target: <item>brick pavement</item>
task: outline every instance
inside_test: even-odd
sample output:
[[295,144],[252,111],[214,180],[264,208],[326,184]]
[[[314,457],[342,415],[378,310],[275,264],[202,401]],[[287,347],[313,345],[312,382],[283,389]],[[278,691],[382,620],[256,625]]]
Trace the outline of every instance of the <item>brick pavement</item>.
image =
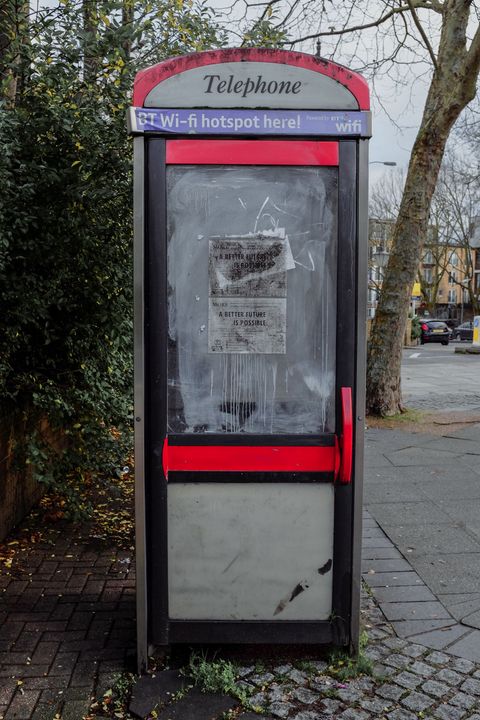
[[[4,571],[0,577],[0,718],[23,720],[52,720],[57,713],[65,720],[79,720],[88,712],[91,698],[107,689],[116,674],[123,672],[133,654],[135,641],[134,575],[131,550],[122,550],[90,537],[90,525],[65,525],[58,529],[52,528],[46,530],[41,541],[17,554],[9,571]],[[40,519],[35,517],[27,522],[28,528]],[[15,542],[15,534],[9,541]]]

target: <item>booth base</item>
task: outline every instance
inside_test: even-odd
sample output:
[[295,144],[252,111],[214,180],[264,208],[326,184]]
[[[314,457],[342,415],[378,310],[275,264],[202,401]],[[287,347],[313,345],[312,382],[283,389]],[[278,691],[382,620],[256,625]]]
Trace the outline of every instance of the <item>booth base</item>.
[[170,621],[168,634],[169,644],[217,644],[228,645],[233,644],[272,645],[281,644],[304,645],[347,645],[347,640],[339,641],[337,629],[334,623],[329,621],[319,622],[307,622],[303,621],[291,622],[271,622],[259,621],[255,622],[201,621]]
[[169,540],[168,545],[169,620],[270,621],[317,621],[329,619],[332,608],[334,490],[332,483],[169,483],[167,491]]

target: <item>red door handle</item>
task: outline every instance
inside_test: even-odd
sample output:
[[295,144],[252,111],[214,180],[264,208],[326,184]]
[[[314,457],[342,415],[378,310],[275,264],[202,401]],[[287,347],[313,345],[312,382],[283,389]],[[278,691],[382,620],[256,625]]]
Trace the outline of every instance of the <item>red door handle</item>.
[[351,483],[352,477],[353,449],[353,422],[352,399],[352,391],[350,387],[341,387],[341,394],[342,424],[342,434],[340,440],[340,466],[338,476],[338,481],[342,484],[347,484]]

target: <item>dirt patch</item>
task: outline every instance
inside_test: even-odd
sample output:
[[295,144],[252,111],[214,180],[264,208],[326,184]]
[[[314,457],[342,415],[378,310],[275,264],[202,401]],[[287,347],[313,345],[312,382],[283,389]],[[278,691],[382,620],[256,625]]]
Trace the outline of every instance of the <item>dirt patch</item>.
[[476,423],[480,423],[480,413],[476,412],[460,411],[430,411],[408,410],[404,413],[388,418],[380,418],[372,416],[367,416],[367,427],[373,428],[396,429],[400,429],[410,432],[414,432],[437,435],[450,435],[455,432]]

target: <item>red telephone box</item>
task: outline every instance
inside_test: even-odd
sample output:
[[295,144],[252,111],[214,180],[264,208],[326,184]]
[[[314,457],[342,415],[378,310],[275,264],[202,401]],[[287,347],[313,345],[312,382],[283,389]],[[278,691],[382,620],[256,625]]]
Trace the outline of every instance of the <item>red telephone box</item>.
[[305,54],[274,50],[232,49],[176,57],[138,74],[128,122],[135,146],[135,388],[139,663],[145,663],[148,645],[205,642],[313,643],[355,647],[358,639],[360,574],[367,232],[367,150],[370,133],[369,94],[363,78],[340,66]]

